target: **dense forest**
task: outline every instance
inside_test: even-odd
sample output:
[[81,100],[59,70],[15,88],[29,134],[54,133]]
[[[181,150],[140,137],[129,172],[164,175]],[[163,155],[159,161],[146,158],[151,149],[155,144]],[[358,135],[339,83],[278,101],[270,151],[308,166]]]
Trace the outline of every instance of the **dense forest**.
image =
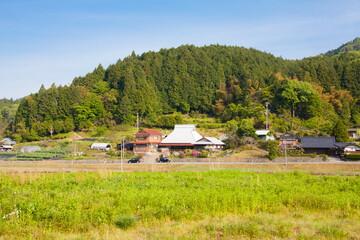
[[21,101],[21,99],[14,100],[12,99],[7,99],[3,98],[5,99],[0,99],[0,133],[4,131],[4,130],[11,122],[11,125],[14,121],[15,114]]
[[[270,114],[270,124],[275,131],[283,132],[289,130],[305,131],[310,130],[317,134],[329,135],[339,120],[346,126],[360,126],[360,54],[354,46],[348,51],[334,50],[319,56],[297,60],[287,60],[250,48],[215,45],[200,47],[187,45],[176,48],[162,49],[158,52],[149,52],[138,55],[134,52],[129,56],[111,65],[106,69],[101,65],[85,76],[75,78],[70,86],[52,86],[46,90],[43,85],[38,92],[22,99],[13,121],[9,123],[5,133],[19,141],[32,141],[44,136],[76,130],[89,129],[98,126],[113,126],[117,124],[134,124],[137,112],[145,124],[157,126],[161,115],[177,112],[186,113],[204,113],[216,118],[219,123],[234,123],[238,125],[245,121],[250,122],[254,128],[265,128],[265,105],[269,104]],[[351,44],[356,45],[356,38]],[[350,49],[342,45],[342,49]]]

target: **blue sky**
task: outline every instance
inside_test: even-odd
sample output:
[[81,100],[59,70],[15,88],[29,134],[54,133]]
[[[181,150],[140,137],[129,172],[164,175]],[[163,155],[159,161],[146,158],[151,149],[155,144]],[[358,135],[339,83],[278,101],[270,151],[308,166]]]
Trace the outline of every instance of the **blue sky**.
[[251,47],[289,59],[299,59],[319,54],[338,47],[360,35],[360,0],[304,0],[300,1],[288,0],[229,1],[225,0],[166,0],[132,0],[71,0],[56,1],[50,0],[0,0],[0,98],[19,98],[38,91],[42,83],[47,89],[53,83],[60,85],[70,84],[75,76],[83,76],[94,69],[100,62],[105,68],[110,64],[131,54],[133,50],[138,54],[148,51],[157,51],[161,48],[170,48],[185,44],[192,44],[199,46],[215,44]]

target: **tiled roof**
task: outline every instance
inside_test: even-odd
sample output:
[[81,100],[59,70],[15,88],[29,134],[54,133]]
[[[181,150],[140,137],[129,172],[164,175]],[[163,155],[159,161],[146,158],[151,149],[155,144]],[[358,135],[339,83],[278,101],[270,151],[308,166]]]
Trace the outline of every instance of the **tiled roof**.
[[291,132],[286,132],[286,133],[280,136],[279,135],[279,139],[299,139],[299,137],[295,135],[290,133]]
[[197,141],[201,139],[202,139],[202,137],[195,129],[195,125],[189,125],[175,125],[174,130],[174,131],[169,134],[163,141],[162,139],[162,144],[193,144]]
[[301,143],[300,148],[334,148],[338,147],[335,145],[335,137],[302,137],[301,139]]
[[196,142],[195,145],[224,145],[226,144],[216,138],[212,137],[205,137],[201,139]]
[[356,143],[344,142],[336,142],[335,145],[342,149],[348,146],[359,146],[355,144]]
[[135,144],[158,144],[162,141],[160,140],[156,141],[142,140],[136,139],[136,141],[133,141],[130,143]]
[[150,129],[143,129],[138,132],[134,134],[136,135],[151,135],[162,136],[163,134],[156,130]]

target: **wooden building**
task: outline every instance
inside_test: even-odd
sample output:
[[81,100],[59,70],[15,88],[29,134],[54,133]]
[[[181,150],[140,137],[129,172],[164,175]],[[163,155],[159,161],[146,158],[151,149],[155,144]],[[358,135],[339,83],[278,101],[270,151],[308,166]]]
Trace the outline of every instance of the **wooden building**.
[[347,142],[337,142],[335,141],[335,137],[302,137],[301,140],[301,144],[298,148],[303,148],[305,154],[324,154],[332,156],[338,156],[344,154],[355,153],[360,151],[360,146],[356,145],[355,143]]
[[136,136],[136,140],[130,143],[134,144],[133,145],[133,149],[134,153],[136,153],[157,152],[158,148],[158,146],[161,142],[163,139],[163,134],[156,130],[148,129],[143,129],[138,132],[134,134]]

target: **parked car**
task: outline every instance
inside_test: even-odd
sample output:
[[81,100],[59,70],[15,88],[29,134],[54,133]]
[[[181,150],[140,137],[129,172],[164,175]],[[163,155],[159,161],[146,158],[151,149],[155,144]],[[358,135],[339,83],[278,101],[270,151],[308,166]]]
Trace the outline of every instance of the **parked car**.
[[128,163],[140,163],[140,158],[133,158],[129,160],[128,159]]
[[157,161],[160,162],[169,162],[170,163],[171,162],[170,159],[163,157],[159,157],[161,158]]

